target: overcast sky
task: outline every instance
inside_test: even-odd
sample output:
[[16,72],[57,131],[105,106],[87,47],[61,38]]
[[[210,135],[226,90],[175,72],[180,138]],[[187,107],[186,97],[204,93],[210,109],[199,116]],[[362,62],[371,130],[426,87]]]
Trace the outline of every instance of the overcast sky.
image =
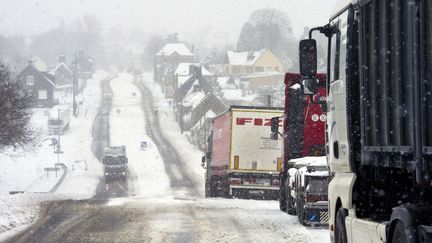
[[242,26],[252,12],[257,9],[268,7],[279,9],[287,13],[293,26],[294,33],[297,37],[302,33],[305,26],[313,26],[325,24],[334,9],[336,0],[0,0],[0,34],[13,35],[17,33],[29,35],[39,33],[54,27],[61,21],[69,23],[86,13],[94,14],[101,20],[106,30],[114,26],[133,28],[138,28],[147,33],[163,33],[178,32],[182,40],[216,43],[235,43],[237,39]]

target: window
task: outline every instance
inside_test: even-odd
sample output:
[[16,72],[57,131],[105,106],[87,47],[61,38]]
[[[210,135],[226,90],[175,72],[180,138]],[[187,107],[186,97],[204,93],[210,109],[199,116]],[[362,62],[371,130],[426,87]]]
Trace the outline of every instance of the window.
[[256,66],[255,68],[255,72],[264,72],[264,67],[260,66]]
[[38,99],[41,99],[46,100],[48,98],[47,95],[47,90],[38,90]]
[[331,81],[335,81],[341,79],[346,80],[346,72],[345,68],[346,64],[347,34],[348,29],[347,18],[347,13],[345,13],[333,24],[336,28],[335,33],[331,37],[331,48],[330,73],[330,77],[329,77]]
[[240,66],[232,66],[232,73],[242,73],[242,67]]
[[30,86],[33,86],[34,84],[34,76],[30,75],[29,74],[26,78],[26,84]]
[[33,96],[33,91],[32,90],[28,90],[27,92],[29,96]]
[[246,66],[245,68],[245,72],[248,73],[253,73],[253,67],[251,66]]

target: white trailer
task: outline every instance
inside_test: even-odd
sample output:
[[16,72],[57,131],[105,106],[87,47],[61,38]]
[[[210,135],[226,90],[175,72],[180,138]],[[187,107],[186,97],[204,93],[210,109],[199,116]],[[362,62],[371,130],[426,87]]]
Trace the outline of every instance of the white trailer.
[[48,131],[50,135],[62,135],[67,128],[69,127],[70,119],[70,110],[69,106],[65,105],[56,105],[50,110],[48,120]]
[[281,161],[277,158],[280,156],[281,144],[281,140],[274,140],[270,139],[270,132],[271,118],[277,116],[282,116],[283,110],[275,108],[232,106],[228,111],[220,115],[213,120],[212,142],[209,145],[209,149],[207,157],[211,159],[207,170],[207,179],[206,183],[207,195],[212,195],[244,197],[250,197],[277,198],[279,187],[279,181],[278,177]]

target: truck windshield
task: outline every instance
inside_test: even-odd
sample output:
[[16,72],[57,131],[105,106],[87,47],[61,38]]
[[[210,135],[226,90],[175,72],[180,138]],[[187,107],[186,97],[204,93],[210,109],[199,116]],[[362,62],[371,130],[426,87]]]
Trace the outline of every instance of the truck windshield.
[[309,193],[316,194],[327,194],[328,192],[328,181],[327,177],[309,177],[309,181],[308,185]]
[[114,157],[108,156],[103,159],[103,163],[106,165],[124,165],[126,161],[125,157]]

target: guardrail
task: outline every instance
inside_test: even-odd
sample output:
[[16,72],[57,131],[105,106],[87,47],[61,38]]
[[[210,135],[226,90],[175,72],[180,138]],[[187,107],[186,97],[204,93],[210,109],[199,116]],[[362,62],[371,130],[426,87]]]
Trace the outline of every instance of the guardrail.
[[60,167],[62,168],[64,172],[59,180],[49,192],[52,193],[54,193],[60,186],[64,180],[68,172],[68,169],[66,165],[62,163],[56,163],[56,168]]

